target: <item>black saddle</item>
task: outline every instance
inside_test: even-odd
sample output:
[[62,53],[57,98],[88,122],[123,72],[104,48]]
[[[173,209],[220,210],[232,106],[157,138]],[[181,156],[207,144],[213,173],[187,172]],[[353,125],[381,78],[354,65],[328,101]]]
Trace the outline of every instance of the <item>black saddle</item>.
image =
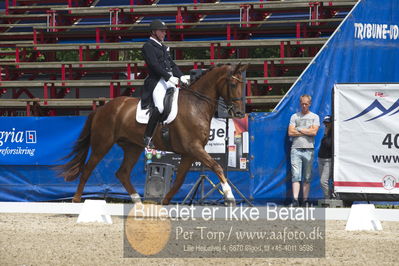
[[164,110],[162,114],[161,115],[160,122],[164,122],[166,120],[170,113],[172,108],[173,99],[175,90],[173,87],[171,87],[167,89],[164,99]]

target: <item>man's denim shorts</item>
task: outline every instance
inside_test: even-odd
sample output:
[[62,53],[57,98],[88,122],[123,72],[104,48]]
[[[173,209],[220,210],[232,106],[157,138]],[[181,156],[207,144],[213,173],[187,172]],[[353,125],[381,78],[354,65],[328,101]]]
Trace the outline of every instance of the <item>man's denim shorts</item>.
[[311,179],[312,167],[313,163],[314,149],[295,148],[291,148],[291,164],[292,178],[292,182],[299,182],[302,180],[302,176],[303,176],[306,183],[310,183]]

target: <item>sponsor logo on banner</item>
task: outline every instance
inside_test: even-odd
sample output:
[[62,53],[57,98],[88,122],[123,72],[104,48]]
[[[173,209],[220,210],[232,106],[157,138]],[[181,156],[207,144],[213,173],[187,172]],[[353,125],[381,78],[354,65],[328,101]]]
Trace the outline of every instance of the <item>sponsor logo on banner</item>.
[[30,143],[35,144],[36,142],[36,131],[34,130],[30,130],[25,132],[26,134],[26,143]]
[[382,97],[387,97],[387,95],[382,92],[375,92],[375,96]]
[[378,110],[382,113],[374,117],[367,120],[365,121],[368,122],[374,120],[389,114],[391,116],[397,114],[399,114],[399,99],[397,99],[395,103],[390,106],[389,108],[385,108],[378,100],[374,100],[370,105],[358,114],[348,119],[344,120],[345,122],[348,121],[361,117],[374,110]]
[[37,144],[37,137],[36,130],[17,130],[13,128],[8,131],[0,131],[0,154],[3,156],[14,155],[18,156],[22,156],[26,155],[33,156],[35,155],[35,148],[29,147],[25,144]]
[[391,175],[388,175],[384,177],[382,182],[383,186],[386,190],[393,190],[391,189],[395,188],[397,181],[396,183],[396,179],[395,177]]

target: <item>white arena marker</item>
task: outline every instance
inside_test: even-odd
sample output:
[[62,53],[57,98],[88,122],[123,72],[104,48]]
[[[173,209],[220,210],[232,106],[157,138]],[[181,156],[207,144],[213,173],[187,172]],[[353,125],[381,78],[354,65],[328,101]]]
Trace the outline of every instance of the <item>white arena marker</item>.
[[372,204],[353,204],[347,222],[345,230],[350,231],[359,231],[364,230],[371,231],[382,230],[382,227],[381,223],[376,216],[375,210],[375,206]]
[[97,222],[99,223],[112,224],[112,220],[110,215],[106,213],[106,201],[104,200],[85,200],[77,220],[77,223]]

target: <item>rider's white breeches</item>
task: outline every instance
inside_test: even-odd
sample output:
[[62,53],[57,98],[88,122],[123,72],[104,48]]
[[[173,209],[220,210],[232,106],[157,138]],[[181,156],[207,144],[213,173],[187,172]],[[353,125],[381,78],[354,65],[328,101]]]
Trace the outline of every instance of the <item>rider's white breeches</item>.
[[171,87],[175,88],[175,86],[173,83],[165,81],[162,77],[157,84],[153,92],[153,100],[155,105],[160,113],[163,113],[164,109],[164,99],[167,89]]

